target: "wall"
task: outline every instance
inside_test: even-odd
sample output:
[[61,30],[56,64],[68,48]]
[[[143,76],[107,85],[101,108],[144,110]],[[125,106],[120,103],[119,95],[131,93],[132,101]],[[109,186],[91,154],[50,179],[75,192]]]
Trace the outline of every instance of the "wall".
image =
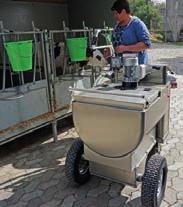
[[172,40],[175,41],[179,40],[180,32],[182,29],[183,31],[183,1],[181,0],[177,0],[171,1],[173,0],[168,0],[166,1],[167,13],[167,31],[169,31],[170,30],[172,34]]
[[86,23],[86,26],[91,27],[100,28],[98,27],[103,27],[103,23],[105,19],[106,22],[106,25],[109,26],[114,26],[115,22],[113,17],[112,15],[111,8],[114,1],[115,0],[90,0],[92,1],[84,0],[68,0],[69,21],[70,27],[76,28],[80,28],[82,27],[82,23],[83,19]]
[[2,20],[4,24],[4,27],[10,30],[19,30],[24,31],[31,30],[31,22],[34,21],[36,26],[41,29],[61,29],[62,27],[62,22],[64,19],[67,23],[68,21],[67,5],[63,4],[37,3],[12,2],[8,1],[0,1],[0,20]]

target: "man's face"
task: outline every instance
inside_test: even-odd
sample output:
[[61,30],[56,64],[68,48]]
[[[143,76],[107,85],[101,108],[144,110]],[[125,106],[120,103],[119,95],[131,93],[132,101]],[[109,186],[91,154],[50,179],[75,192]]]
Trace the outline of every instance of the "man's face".
[[117,22],[122,23],[123,23],[126,11],[125,13],[125,10],[122,10],[121,13],[116,12],[118,11],[113,11],[113,15]]

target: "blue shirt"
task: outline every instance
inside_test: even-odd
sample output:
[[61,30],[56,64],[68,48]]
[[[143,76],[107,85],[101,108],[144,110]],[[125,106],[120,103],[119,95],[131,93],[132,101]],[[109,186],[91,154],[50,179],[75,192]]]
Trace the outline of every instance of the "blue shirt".
[[[114,48],[121,45],[131,45],[135,44],[139,42],[144,42],[149,48],[151,45],[149,34],[149,32],[145,24],[137,17],[133,17],[133,18],[129,24],[125,26],[122,26],[118,24],[116,26],[114,29],[112,36],[112,40]],[[145,50],[138,53],[139,63],[140,64],[147,64],[148,62],[148,58],[147,51]]]

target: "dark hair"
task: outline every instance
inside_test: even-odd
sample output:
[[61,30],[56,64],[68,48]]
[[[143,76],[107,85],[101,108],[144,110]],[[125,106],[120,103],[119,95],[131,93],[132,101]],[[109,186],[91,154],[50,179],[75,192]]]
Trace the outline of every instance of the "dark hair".
[[118,13],[122,13],[121,12],[123,9],[126,10],[126,11],[129,15],[130,11],[130,8],[128,0],[116,0],[113,5],[111,9],[113,11],[117,11]]

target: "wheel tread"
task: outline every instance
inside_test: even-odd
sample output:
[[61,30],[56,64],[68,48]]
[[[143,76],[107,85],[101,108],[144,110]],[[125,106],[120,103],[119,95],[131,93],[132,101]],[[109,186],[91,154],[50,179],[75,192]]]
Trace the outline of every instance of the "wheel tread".
[[158,207],[157,195],[158,185],[158,181],[160,173],[160,171],[164,165],[167,172],[167,166],[166,159],[158,154],[154,154],[149,160],[147,164],[145,172],[143,177],[142,188],[142,194],[141,198],[143,206],[146,207]]

